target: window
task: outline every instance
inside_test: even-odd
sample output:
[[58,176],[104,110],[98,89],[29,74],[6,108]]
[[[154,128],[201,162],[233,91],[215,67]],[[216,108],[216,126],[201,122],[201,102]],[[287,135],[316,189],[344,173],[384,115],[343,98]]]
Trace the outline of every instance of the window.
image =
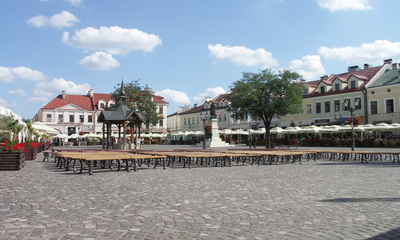
[[316,113],[321,113],[321,103],[316,103]]
[[204,105],[204,108],[207,109],[208,109],[208,105]]
[[92,115],[88,115],[88,122],[93,122]]
[[326,87],[322,86],[320,88],[320,93],[325,93],[325,88]]
[[358,102],[358,106],[355,106],[355,109],[361,109],[361,105],[362,107],[361,102],[361,98],[355,98],[355,102],[356,100]]
[[84,115],[80,115],[80,122],[84,122]]
[[351,81],[351,89],[357,88],[356,87],[356,82],[355,81]]
[[223,102],[219,102],[219,107],[223,107]]
[[100,108],[103,109],[104,109],[105,104],[104,103],[100,103]]
[[74,122],[74,115],[70,115],[69,118],[69,122]]
[[335,85],[335,91],[340,91],[340,84],[338,83],[336,84]]
[[163,114],[163,107],[159,107],[159,114]]
[[64,115],[60,114],[58,116],[58,122],[63,122],[63,116]]
[[225,105],[226,106],[228,106],[228,102],[226,100]]
[[221,122],[222,120],[222,116],[220,115],[218,115],[218,121]]
[[47,114],[46,119],[47,122],[51,122],[51,114]]
[[186,118],[184,118],[184,124],[182,125],[186,125]]
[[304,91],[303,95],[308,95],[308,88],[304,89]]
[[224,116],[223,120],[224,122],[227,121],[227,117],[225,113]]
[[325,102],[325,113],[329,113],[330,111],[330,102]]
[[340,100],[335,100],[334,103],[334,111],[336,112],[340,112]]
[[370,104],[371,114],[378,114],[378,105],[377,101],[371,101]]
[[115,105],[112,103],[110,103],[109,106],[111,108]]
[[350,110],[349,109],[350,99],[345,99],[344,102],[343,110],[346,111]]
[[386,113],[392,113],[394,112],[394,108],[393,99],[387,99],[386,102]]
[[190,122],[190,118],[188,118],[188,125],[192,124]]
[[307,104],[306,108],[307,106],[307,114],[312,114],[312,109],[311,104]]
[[197,124],[199,124],[199,116],[197,116]]
[[161,128],[163,125],[163,120],[160,120],[159,125]]

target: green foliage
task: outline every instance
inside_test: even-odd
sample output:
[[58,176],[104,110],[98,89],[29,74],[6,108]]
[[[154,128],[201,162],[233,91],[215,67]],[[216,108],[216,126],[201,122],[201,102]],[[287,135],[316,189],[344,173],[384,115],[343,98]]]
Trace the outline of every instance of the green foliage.
[[[140,86],[139,80],[135,80],[129,83],[124,83],[124,87],[125,91],[128,101],[124,103],[131,109],[139,113],[141,113],[144,118],[144,124],[147,126],[151,124],[156,125],[159,121],[163,119],[163,117],[158,115],[157,110],[157,105],[152,102],[152,92],[146,88]],[[121,103],[119,94],[121,87],[119,83],[115,88],[114,92],[112,93],[112,97],[116,102],[114,107],[118,107]]]
[[291,114],[303,113],[302,103],[303,86],[294,80],[300,79],[301,75],[295,72],[288,70],[280,71],[276,73],[269,69],[265,69],[258,73],[244,72],[242,79],[239,80],[233,83],[231,87],[231,94],[227,97],[231,103],[231,108],[230,110],[233,116],[245,114],[243,112],[248,112],[251,116],[262,120],[267,130],[267,147],[270,143],[269,128],[272,119],[275,115],[280,116]]
[[7,117],[3,117],[3,120],[6,124],[7,129],[9,129],[13,134],[12,144],[15,144],[17,141],[18,133],[23,129],[23,125],[20,125],[18,121],[13,118],[13,116],[5,116]]

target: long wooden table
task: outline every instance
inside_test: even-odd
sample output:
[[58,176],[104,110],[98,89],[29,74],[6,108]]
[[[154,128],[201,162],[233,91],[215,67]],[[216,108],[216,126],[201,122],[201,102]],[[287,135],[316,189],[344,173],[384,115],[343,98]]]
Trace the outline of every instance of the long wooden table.
[[95,164],[99,161],[103,169],[107,163],[111,171],[113,168],[112,160],[117,160],[118,166],[118,170],[120,170],[121,161],[125,162],[126,167],[125,168],[126,172],[130,172],[129,163],[132,163],[134,166],[134,171],[137,171],[137,167],[136,164],[137,160],[142,160],[146,159],[150,160],[152,159],[156,160],[155,168],[158,161],[162,159],[164,170],[165,168],[165,162],[166,156],[159,155],[157,156],[153,156],[145,154],[136,154],[121,152],[98,152],[58,152],[54,154],[57,160],[58,158],[57,164],[60,168],[64,167],[69,171],[69,163],[73,162],[72,170],[76,171],[75,162],[79,161],[81,166],[80,173],[82,173],[83,167],[83,163],[87,164],[89,173],[91,175],[93,174],[91,166],[93,162]]

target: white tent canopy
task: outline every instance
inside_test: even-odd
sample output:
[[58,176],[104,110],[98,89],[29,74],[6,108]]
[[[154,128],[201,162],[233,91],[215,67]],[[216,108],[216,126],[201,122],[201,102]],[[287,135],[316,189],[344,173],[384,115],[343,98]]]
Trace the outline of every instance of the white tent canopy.
[[61,133],[60,131],[50,127],[45,124],[41,122],[35,122],[31,124],[34,129],[35,130],[40,133],[42,132],[48,135],[53,136],[54,136]]

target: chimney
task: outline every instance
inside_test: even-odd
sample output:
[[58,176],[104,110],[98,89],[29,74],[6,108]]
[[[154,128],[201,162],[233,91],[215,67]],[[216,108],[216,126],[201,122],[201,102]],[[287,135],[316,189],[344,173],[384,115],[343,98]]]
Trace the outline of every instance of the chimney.
[[62,99],[65,99],[66,97],[66,91],[64,89],[62,92]]
[[211,101],[213,99],[210,97],[205,97],[205,102]]
[[354,65],[356,66],[352,66],[348,67],[348,72],[353,72],[359,70],[359,69],[358,65]]
[[320,79],[320,80],[324,80],[328,79],[328,75],[323,75],[325,76],[321,76]]
[[93,97],[93,89],[90,89],[88,92],[88,96],[91,97]]
[[393,65],[392,63],[392,70],[397,70],[398,68],[398,63],[394,63]]
[[385,61],[384,59],[384,64],[392,64],[392,59],[386,59]]
[[364,65],[364,69],[369,69],[371,66],[369,64],[365,63]]
[[198,107],[198,103],[195,103],[194,106],[194,108],[197,108]]

